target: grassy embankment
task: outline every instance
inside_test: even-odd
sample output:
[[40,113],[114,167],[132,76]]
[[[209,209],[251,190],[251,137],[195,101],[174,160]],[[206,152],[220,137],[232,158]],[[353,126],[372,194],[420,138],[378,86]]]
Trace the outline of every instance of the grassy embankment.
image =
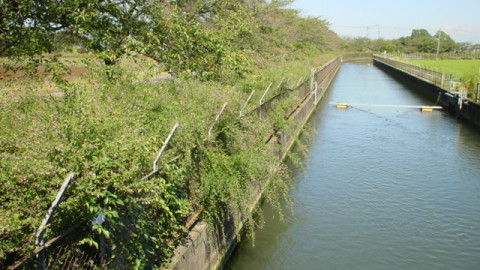
[[455,80],[461,81],[468,90],[468,96],[471,98],[475,98],[477,86],[477,83],[480,82],[480,60],[477,59],[473,60],[453,60],[448,59],[440,60],[411,60],[413,59],[405,60],[406,59],[402,60],[411,63],[415,65],[425,67],[436,70],[448,73],[452,73]]
[[[82,220],[92,220],[100,210],[106,217],[107,222],[95,226],[81,243],[98,246],[100,234],[105,238],[112,251],[109,258],[119,263],[146,267],[167,263],[174,247],[181,243],[185,234],[185,222],[195,209],[202,209],[201,218],[211,223],[223,219],[225,213],[239,211],[248,218],[247,226],[253,227],[255,221],[246,212],[248,203],[245,199],[252,182],[262,185],[268,182],[272,183],[269,201],[274,202],[280,191],[289,189],[280,176],[281,172],[272,166],[276,161],[264,144],[265,137],[274,129],[284,125],[283,114],[296,101],[289,99],[277,103],[267,117],[252,116],[239,118],[239,110],[252,90],[257,90],[246,111],[255,107],[267,86],[273,81],[273,87],[265,99],[296,84],[300,77],[309,75],[310,67],[317,67],[333,58],[334,54],[293,56],[286,61],[273,61],[257,65],[252,73],[238,81],[204,82],[191,78],[179,78],[170,82],[150,83],[147,79],[160,75],[147,59],[126,59],[114,68],[115,80],[108,80],[101,64],[88,58],[75,60],[74,66],[87,70],[81,77],[68,78],[70,83],[58,85],[43,77],[12,76],[2,79],[0,90],[0,231],[0,265],[4,266],[16,261],[33,250],[36,231],[67,173],[76,172],[74,180],[52,218],[45,235],[47,240]],[[152,163],[165,138],[175,123],[181,124],[160,161],[161,173],[156,177],[143,181],[138,180],[152,170]],[[212,138],[204,141],[217,113],[225,102],[229,104],[215,127]],[[62,99],[44,94],[59,91],[65,93]],[[167,162],[178,155],[183,157],[174,163]],[[276,88],[282,78],[286,78],[283,85]],[[189,151],[196,145],[196,151]]]

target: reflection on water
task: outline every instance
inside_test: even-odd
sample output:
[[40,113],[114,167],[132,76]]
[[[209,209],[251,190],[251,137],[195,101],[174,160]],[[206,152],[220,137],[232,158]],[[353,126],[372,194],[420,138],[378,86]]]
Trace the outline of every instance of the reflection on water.
[[405,105],[432,104],[378,69],[369,65],[346,64],[341,69],[330,90],[310,124],[316,131],[309,145],[308,157],[304,161],[304,168],[294,176],[295,186],[291,192],[294,210],[287,212],[286,222],[280,222],[269,208],[265,206],[266,225],[256,233],[255,248],[250,241],[242,242],[225,269],[477,269],[480,265],[480,132],[442,111],[427,113],[409,109],[373,109],[362,107],[339,110],[332,105],[327,105],[329,101]]

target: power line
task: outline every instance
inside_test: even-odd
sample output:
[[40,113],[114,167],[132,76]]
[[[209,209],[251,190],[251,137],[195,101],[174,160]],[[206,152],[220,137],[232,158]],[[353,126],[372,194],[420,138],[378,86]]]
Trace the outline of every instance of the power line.
[[[389,26],[375,25],[371,25],[357,26],[359,25],[353,26],[347,25],[331,24],[331,26],[346,28],[351,28],[362,29],[374,27],[378,27],[379,30],[380,28],[385,29],[406,30],[421,29],[421,27],[415,28],[411,28],[395,26]],[[480,29],[479,31],[471,30],[467,30],[454,28],[442,27],[446,30],[440,30],[447,32],[453,32],[457,33],[458,32],[462,33],[475,34],[479,34],[480,36]]]

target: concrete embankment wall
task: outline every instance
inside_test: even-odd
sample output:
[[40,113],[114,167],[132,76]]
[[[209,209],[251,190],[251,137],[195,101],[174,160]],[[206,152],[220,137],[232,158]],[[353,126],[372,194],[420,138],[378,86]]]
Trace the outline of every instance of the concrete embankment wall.
[[[242,226],[236,226],[230,221],[226,221],[221,228],[208,228],[204,222],[198,222],[191,230],[186,244],[177,248],[169,269],[182,270],[200,270],[217,269],[223,266],[238,242],[237,236]],[[306,81],[294,90],[299,102],[289,115],[290,125],[286,130],[276,132],[268,142],[282,146],[274,153],[280,160],[284,160],[293,145],[296,137],[300,133],[304,125],[310,117],[335,76],[343,61],[363,61],[372,59],[371,55],[354,55],[335,59],[316,71],[310,81]],[[433,103],[437,102],[449,111],[470,121],[480,127],[480,106],[468,100],[464,100],[460,109],[458,101],[458,95],[450,92],[430,82],[410,74],[384,62],[379,58],[373,57],[374,65],[407,83],[411,84],[422,94],[431,99]],[[252,209],[258,204],[262,197],[261,190],[252,188]],[[261,113],[261,107],[255,113]],[[318,85],[315,90],[314,84]]]
[[421,94],[432,100],[432,102],[437,103],[442,106],[451,113],[458,117],[466,120],[480,128],[480,105],[468,99],[464,99],[459,101],[459,97],[458,93],[450,92],[435,84],[427,80],[411,74],[392,65],[393,60],[387,59],[380,57],[374,56],[374,65],[385,71],[395,77],[410,85]]
[[[243,225],[235,226],[232,222],[226,221],[221,228],[208,228],[204,222],[200,222],[193,227],[188,235],[186,244],[177,248],[169,269],[182,270],[204,270],[221,268],[226,261],[238,242],[237,236]],[[304,125],[312,114],[326,91],[342,63],[342,59],[338,58],[331,61],[312,74],[311,78],[295,89],[295,95],[299,98],[299,102],[288,116],[290,122],[289,132],[279,131],[270,139],[268,143],[277,144],[281,144],[281,149],[274,153],[281,161],[285,158],[288,152],[295,142],[295,138],[301,131]],[[254,188],[252,190],[252,209],[258,205],[262,197],[261,190]]]

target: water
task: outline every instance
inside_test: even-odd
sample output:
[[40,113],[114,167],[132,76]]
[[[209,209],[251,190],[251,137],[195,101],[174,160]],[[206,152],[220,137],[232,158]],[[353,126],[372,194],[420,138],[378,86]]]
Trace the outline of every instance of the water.
[[423,113],[414,109],[392,109],[352,108],[345,110],[336,109],[329,101],[383,104],[418,105],[433,105],[431,101],[426,100],[379,69],[370,65],[344,64],[310,124],[315,133],[309,144],[309,153],[304,162],[304,168],[296,174],[292,191],[293,209],[287,213],[285,222],[279,221],[268,207],[264,207],[266,222],[264,228],[257,231],[254,248],[250,240],[242,242],[227,264],[226,269],[449,269],[480,269],[480,131],[444,112]]

